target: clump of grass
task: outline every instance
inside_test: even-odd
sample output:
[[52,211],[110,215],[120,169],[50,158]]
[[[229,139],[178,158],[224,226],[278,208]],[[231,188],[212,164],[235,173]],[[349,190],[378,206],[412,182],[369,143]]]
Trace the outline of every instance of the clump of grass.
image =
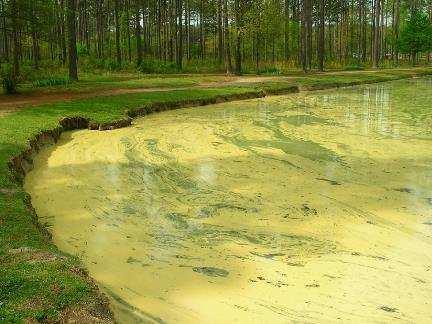
[[33,83],[32,83],[34,87],[48,87],[62,85],[68,85],[70,82],[69,78],[63,76],[57,77],[59,76],[54,76],[50,77],[33,81]]
[[281,75],[282,73],[282,71],[276,66],[268,66],[270,67],[265,67],[261,69],[259,69],[257,74],[270,75]]
[[350,63],[352,64],[348,64],[344,69],[346,71],[360,71],[365,69],[365,66],[363,64],[359,63]]

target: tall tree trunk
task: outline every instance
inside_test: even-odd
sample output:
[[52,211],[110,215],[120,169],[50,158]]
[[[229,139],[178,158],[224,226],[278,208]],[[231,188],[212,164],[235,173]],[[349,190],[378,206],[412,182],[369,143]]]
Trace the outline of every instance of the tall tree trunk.
[[161,9],[161,1],[157,1],[157,22],[156,26],[157,30],[157,47],[158,59],[161,60],[162,58],[162,21],[161,14],[162,16]]
[[[8,44],[9,40],[8,41],[7,25],[6,20],[6,16],[4,13],[2,21],[3,33],[3,56],[4,60],[8,62],[9,60],[9,48]],[[5,10],[4,0],[1,0],[1,11],[4,12]]]
[[169,20],[168,30],[169,40],[169,59],[171,62],[174,61],[175,54],[173,53],[176,51],[174,47],[175,47],[175,40],[176,30],[177,26],[176,25],[175,4],[176,0],[169,0],[169,16],[168,14]]
[[130,11],[131,7],[130,4],[130,0],[127,0],[126,5],[126,12],[127,30],[127,34],[128,52],[128,59],[130,63],[132,60],[132,52],[131,43],[131,39],[130,22],[131,24],[130,15]]
[[119,4],[119,0],[115,0],[114,6],[115,16],[115,31],[116,49],[116,53],[117,63],[120,67],[122,63],[121,51],[120,40],[120,31]]
[[394,32],[393,30],[394,36],[394,40],[395,44],[394,49],[394,60],[397,65],[399,62],[399,51],[398,46],[399,34],[400,14],[400,0],[395,0],[395,6],[394,23],[393,21],[394,28]]
[[239,28],[237,28],[236,36],[236,44],[235,67],[235,71],[237,75],[241,75],[242,71],[242,61],[241,44],[242,40],[241,39],[242,37],[241,32]]
[[59,23],[60,27],[59,34],[60,40],[59,40],[61,51],[61,58],[63,65],[66,65],[67,57],[66,33],[65,17],[65,13],[67,10],[65,7],[64,0],[60,0],[59,6],[60,5]]
[[37,14],[35,8],[35,4],[32,3],[31,6],[31,23],[30,21],[31,27],[32,48],[33,67],[36,69],[39,69],[40,51],[38,37],[37,25],[38,19]]
[[204,60],[206,55],[205,50],[205,29],[204,22],[205,24],[204,15],[204,0],[200,0],[200,49],[201,59]]
[[97,46],[97,56],[100,60],[103,56],[104,49],[103,32],[103,6],[104,0],[97,0],[96,3],[96,26]]
[[380,49],[380,20],[381,14],[380,16],[381,8],[381,0],[375,0],[374,9],[374,23],[373,54],[373,68],[377,69],[379,65]]
[[186,53],[187,51],[187,60],[189,61],[191,58],[191,35],[190,18],[191,14],[190,5],[190,0],[186,0],[186,6],[185,10],[186,14],[186,28],[187,48]]
[[177,44],[176,49],[176,60],[177,68],[178,70],[182,70],[183,64],[183,15],[183,5],[182,0],[176,0],[176,40]]
[[366,61],[367,53],[367,28],[366,9],[366,2],[365,0],[361,0],[362,16],[362,25],[361,29],[362,29],[361,39],[362,57],[362,62],[364,62]]
[[284,57],[286,61],[288,61],[290,56],[290,30],[289,11],[289,6],[290,0],[285,0],[284,3],[284,52]]
[[141,23],[140,4],[139,6],[140,2],[139,0],[134,0],[136,1],[135,6],[135,31],[136,43],[137,59],[136,63],[138,67],[142,64],[143,58],[142,48],[141,29]]
[[241,10],[242,10],[240,2],[242,0],[236,0],[234,1],[235,7],[236,29],[236,45],[235,66],[235,71],[238,76],[242,73],[242,55],[241,51],[242,39],[242,15]]
[[223,46],[223,35],[222,18],[222,14],[223,8],[222,0],[218,0],[217,7],[217,29],[218,49],[218,60],[219,64],[221,64],[223,59],[223,55],[224,51]]
[[84,19],[84,31],[85,35],[84,35],[86,47],[86,48],[90,54],[91,51],[91,46],[89,25],[89,19],[88,4],[87,0],[85,0],[83,1]]
[[257,35],[255,37],[255,65],[256,73],[259,73],[260,71],[260,40],[259,38],[260,36],[258,32]]
[[225,63],[226,73],[228,74],[232,73],[232,68],[231,49],[231,45],[229,27],[229,14],[228,9],[227,0],[223,0],[224,10],[223,8],[224,14],[224,28],[225,48]]
[[33,65],[35,69],[39,69],[40,51],[37,33],[36,29],[35,28],[32,32],[32,42],[33,60]]
[[12,79],[16,82],[17,79],[20,73],[20,56],[19,33],[19,29],[17,15],[18,13],[17,0],[11,0],[10,4],[11,6],[11,11],[12,15],[11,20],[12,26],[12,31],[13,53]]
[[78,81],[77,57],[76,33],[76,0],[67,0],[67,14],[68,36],[68,45],[69,67],[69,76],[70,80],[74,81]]
[[324,69],[324,62],[325,40],[325,0],[319,0],[319,28],[317,38],[317,47],[318,67],[319,71],[323,71]]
[[302,67],[304,72],[309,72],[311,65],[311,41],[312,37],[311,32],[311,10],[312,12],[311,0],[304,0],[303,3],[302,13],[301,36],[301,57]]

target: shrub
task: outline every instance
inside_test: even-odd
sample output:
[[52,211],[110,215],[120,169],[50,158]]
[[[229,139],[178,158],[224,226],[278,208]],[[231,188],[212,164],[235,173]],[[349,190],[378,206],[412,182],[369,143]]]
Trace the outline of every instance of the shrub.
[[70,81],[67,77],[61,76],[54,76],[43,79],[41,79],[33,81],[33,86],[36,87],[47,87],[61,85],[66,85],[70,83]]
[[103,59],[99,59],[91,56],[87,56],[89,57],[84,58],[80,61],[82,65],[83,70],[88,72],[100,69],[100,70],[104,69],[104,66],[105,64]]
[[352,63],[345,66],[344,70],[349,71],[360,71],[365,69],[364,65],[360,63]]
[[9,64],[3,64],[0,68],[0,75],[2,79],[2,86],[5,94],[13,94],[17,92],[17,84],[18,84],[16,76],[14,76],[13,69],[11,65]]
[[79,57],[86,56],[90,55],[90,52],[86,44],[78,42],[77,45],[77,53]]
[[276,75],[280,75],[281,73],[281,71],[278,67],[274,66],[268,66],[270,67],[265,67],[258,70],[257,73],[258,74]]
[[104,62],[104,69],[108,70],[109,71],[116,71],[121,69],[122,67],[123,66],[116,61],[117,60],[110,59],[106,59]]
[[139,71],[143,73],[152,74],[156,73],[157,74],[174,73],[178,73],[179,72],[175,63],[176,62],[168,62],[157,60],[144,60],[138,68]]
[[128,67],[129,62],[123,61],[123,63],[122,64],[118,64],[117,60],[109,58],[110,59],[101,59],[95,58],[91,56],[84,56],[80,61],[80,66],[82,71],[87,72],[93,72],[97,70],[104,71],[118,71]]

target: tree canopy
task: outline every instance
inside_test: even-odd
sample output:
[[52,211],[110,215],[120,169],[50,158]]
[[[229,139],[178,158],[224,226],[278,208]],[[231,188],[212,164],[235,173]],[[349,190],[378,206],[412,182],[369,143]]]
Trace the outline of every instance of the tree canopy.
[[399,49],[401,53],[410,54],[412,58],[414,64],[415,64],[418,53],[429,53],[432,49],[432,25],[430,20],[428,16],[422,12],[416,11],[410,17],[402,29],[401,32],[398,44]]
[[432,0],[203,0],[0,0],[0,63],[10,63],[15,74],[25,75],[24,71],[52,66],[71,66],[71,79],[76,79],[74,64],[79,69],[135,69],[149,73],[196,72],[279,73],[292,69],[301,68],[305,71],[316,69],[378,67],[383,64],[398,63],[413,55],[418,59],[419,53],[426,54],[423,58],[428,59],[430,48],[430,23],[432,16]]

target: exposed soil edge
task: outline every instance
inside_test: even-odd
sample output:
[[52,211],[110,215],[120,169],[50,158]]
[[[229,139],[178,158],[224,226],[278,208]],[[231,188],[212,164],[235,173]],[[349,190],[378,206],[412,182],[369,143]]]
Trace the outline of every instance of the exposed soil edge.
[[[42,131],[28,141],[29,147],[16,156],[10,159],[8,166],[14,179],[22,184],[24,177],[33,168],[33,159],[43,146],[57,142],[64,131],[83,129],[98,130],[103,131],[126,127],[131,125],[133,118],[141,117],[156,112],[171,110],[188,107],[203,106],[220,103],[266,97],[268,95],[278,95],[294,93],[302,91],[312,91],[352,86],[364,84],[369,84],[419,77],[428,75],[429,73],[420,73],[416,75],[401,76],[392,80],[376,80],[355,82],[348,82],[344,84],[335,84],[317,85],[298,87],[300,86],[289,86],[285,88],[253,91],[237,94],[218,96],[211,98],[191,100],[185,100],[174,102],[162,102],[150,104],[147,106],[125,111],[125,118],[112,122],[103,124],[92,122],[87,118],[78,116],[74,117],[66,117],[59,120],[59,126],[53,129]],[[89,318],[90,322],[95,323],[115,323],[114,317],[109,305],[108,299],[101,291],[94,280],[90,277],[86,269],[80,268],[75,273],[79,272],[80,276],[86,280],[93,289],[97,298],[91,305],[77,305],[71,309],[66,309],[60,314],[58,322],[63,323],[80,321],[85,317]],[[38,217],[32,204],[30,195],[27,195],[24,202],[30,211],[32,220],[45,238],[52,240],[52,235],[44,225],[39,222]]]

